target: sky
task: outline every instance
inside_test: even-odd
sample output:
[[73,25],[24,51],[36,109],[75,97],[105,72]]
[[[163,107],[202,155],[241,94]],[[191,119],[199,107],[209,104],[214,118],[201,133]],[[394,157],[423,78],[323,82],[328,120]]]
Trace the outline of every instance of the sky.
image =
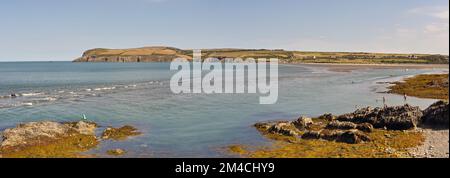
[[185,49],[224,48],[277,49],[308,51],[339,51],[408,53],[449,54],[449,0],[294,0],[0,0],[0,61],[70,61],[82,55],[83,51],[94,48],[129,48],[149,46],[170,46]]

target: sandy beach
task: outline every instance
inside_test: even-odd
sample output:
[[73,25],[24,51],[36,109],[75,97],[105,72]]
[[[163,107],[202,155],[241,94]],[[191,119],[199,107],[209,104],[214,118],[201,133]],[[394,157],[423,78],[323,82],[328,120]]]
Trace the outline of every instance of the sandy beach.
[[321,67],[328,68],[328,70],[335,72],[350,72],[355,70],[368,69],[449,69],[449,66],[446,64],[347,64],[325,63],[304,63],[302,64],[286,64],[289,65],[299,65],[315,67]]

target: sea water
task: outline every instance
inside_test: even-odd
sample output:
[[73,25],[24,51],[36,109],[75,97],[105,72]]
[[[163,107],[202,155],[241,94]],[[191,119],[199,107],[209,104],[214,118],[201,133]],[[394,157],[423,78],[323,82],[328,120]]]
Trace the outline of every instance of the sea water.
[[[170,89],[170,79],[175,72],[170,70],[170,63],[82,63],[60,62],[0,62],[0,131],[24,122],[50,120],[63,122],[80,120],[84,114],[87,118],[100,124],[100,130],[108,126],[134,125],[144,134],[121,142],[109,141],[104,142],[97,148],[89,152],[101,156],[106,156],[106,150],[116,148],[128,150],[127,156],[134,157],[225,157],[232,156],[223,151],[226,146],[234,144],[263,145],[269,143],[252,126],[255,122],[273,120],[293,120],[302,115],[313,117],[326,113],[341,114],[354,111],[356,108],[368,106],[382,106],[382,98],[386,97],[388,105],[404,105],[403,96],[383,93],[388,85],[383,82],[396,81],[416,74],[448,72],[448,69],[363,69],[350,72],[333,72],[324,67],[318,67],[303,65],[279,65],[279,98],[276,105],[259,105],[259,95],[253,94],[173,94]],[[418,106],[424,109],[436,100],[409,97],[407,103]],[[12,98],[10,93],[15,93],[18,97]]]

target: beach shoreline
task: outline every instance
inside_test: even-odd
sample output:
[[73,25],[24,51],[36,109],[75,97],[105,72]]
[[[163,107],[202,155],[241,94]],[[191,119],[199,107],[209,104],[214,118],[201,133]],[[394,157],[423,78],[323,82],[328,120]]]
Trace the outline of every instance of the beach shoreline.
[[449,65],[447,64],[362,64],[336,63],[293,63],[289,64],[281,64],[284,65],[293,65],[311,67],[319,67],[326,68],[330,71],[337,72],[351,72],[356,70],[373,69],[403,69],[407,70],[412,69],[449,69]]

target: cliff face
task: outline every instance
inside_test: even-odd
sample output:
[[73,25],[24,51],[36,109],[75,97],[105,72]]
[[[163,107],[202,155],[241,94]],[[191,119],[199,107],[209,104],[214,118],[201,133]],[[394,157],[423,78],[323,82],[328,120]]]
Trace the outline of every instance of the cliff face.
[[[312,52],[290,51],[278,50],[256,49],[207,49],[202,51],[202,59],[213,58],[217,58],[221,59],[226,58],[240,58],[244,59],[251,58],[257,59],[262,58],[268,59],[273,58],[277,58],[283,63],[293,63],[297,62],[302,63],[358,63],[364,64],[371,63],[406,63],[429,64],[449,64],[449,56],[439,55],[415,54],[394,54],[372,53],[340,52]],[[143,47],[145,48],[121,49],[105,49],[101,48],[89,50],[84,52],[83,56],[75,60],[74,62],[170,62],[177,58],[183,58],[191,61],[193,57],[193,50],[184,50],[171,47]]]

